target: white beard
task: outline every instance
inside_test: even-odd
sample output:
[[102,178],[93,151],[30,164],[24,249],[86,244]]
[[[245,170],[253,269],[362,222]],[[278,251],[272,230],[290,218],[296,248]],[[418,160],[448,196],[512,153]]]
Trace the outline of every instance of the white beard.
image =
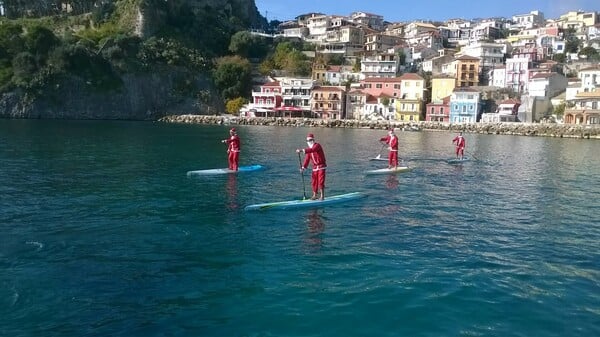
[[314,144],[314,142],[307,142],[307,146],[310,148],[312,148],[312,147]]

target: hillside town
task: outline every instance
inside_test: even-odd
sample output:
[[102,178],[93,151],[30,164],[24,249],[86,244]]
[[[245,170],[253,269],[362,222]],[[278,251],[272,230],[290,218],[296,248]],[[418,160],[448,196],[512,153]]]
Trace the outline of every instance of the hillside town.
[[[299,78],[276,74],[267,77],[253,89],[251,102],[240,109],[240,117],[299,117],[338,120],[346,119],[409,122],[430,121],[448,123],[508,122],[523,123],[552,122],[568,124],[600,125],[600,21],[598,12],[570,11],[555,19],[548,19],[538,10],[508,18],[454,19],[443,22],[428,22],[388,23],[382,15],[358,12],[345,16],[310,13],[298,16],[295,20],[281,23],[276,33],[252,32],[258,35],[300,40],[316,45],[311,57],[312,71],[310,78]],[[338,57],[344,61],[339,64],[328,64],[328,60]]]

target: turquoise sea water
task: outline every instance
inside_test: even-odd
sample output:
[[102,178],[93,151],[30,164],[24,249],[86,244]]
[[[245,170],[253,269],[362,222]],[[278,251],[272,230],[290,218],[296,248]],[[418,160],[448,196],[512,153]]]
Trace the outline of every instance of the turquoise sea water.
[[[400,132],[400,154],[414,170],[397,175],[365,176],[364,171],[385,166],[385,162],[367,161],[381,150],[377,140],[386,133],[378,130],[263,127],[237,127],[242,140],[241,164],[264,164],[267,170],[236,175],[187,178],[186,171],[226,167],[225,148],[219,141],[227,136],[228,126],[176,125],[140,122],[48,121],[0,120],[0,336],[600,336],[600,142],[585,140],[482,135],[466,134],[468,154],[473,160],[458,166],[444,162],[453,156],[451,132]],[[325,150],[328,163],[327,194],[364,191],[368,198],[328,208],[244,213],[247,204],[302,198],[303,190],[295,148],[304,146],[304,136],[312,131]]]

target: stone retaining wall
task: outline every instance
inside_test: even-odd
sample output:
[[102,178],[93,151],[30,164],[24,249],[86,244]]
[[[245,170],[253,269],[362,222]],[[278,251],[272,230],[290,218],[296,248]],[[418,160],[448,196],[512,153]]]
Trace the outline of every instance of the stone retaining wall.
[[328,120],[304,118],[259,117],[245,118],[230,116],[198,115],[173,115],[162,118],[158,121],[171,123],[206,124],[227,124],[273,126],[307,127],[354,128],[387,129],[393,128],[405,131],[418,131],[422,130],[435,131],[444,131],[489,134],[556,137],[565,138],[600,139],[600,125],[577,125],[546,123],[473,123],[453,124],[438,122],[412,122],[349,120]]

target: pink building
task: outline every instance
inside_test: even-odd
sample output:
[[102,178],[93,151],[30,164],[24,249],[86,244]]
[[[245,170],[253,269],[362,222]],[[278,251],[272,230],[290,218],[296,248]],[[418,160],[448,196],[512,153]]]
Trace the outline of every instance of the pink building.
[[447,123],[450,122],[450,100],[451,96],[447,96],[442,99],[442,102],[438,103],[430,103],[426,105],[426,116],[425,121],[431,121],[443,122]]
[[401,78],[397,77],[387,78],[380,78],[370,77],[360,81],[361,86],[366,94],[378,97],[382,94],[386,95],[393,98],[401,98]]
[[272,82],[269,82],[260,86],[260,91],[252,91],[252,96],[253,102],[248,106],[249,110],[253,111],[256,116],[268,116],[271,112],[271,116],[277,108],[281,107],[282,103],[282,91],[280,83],[281,82],[276,81]]

